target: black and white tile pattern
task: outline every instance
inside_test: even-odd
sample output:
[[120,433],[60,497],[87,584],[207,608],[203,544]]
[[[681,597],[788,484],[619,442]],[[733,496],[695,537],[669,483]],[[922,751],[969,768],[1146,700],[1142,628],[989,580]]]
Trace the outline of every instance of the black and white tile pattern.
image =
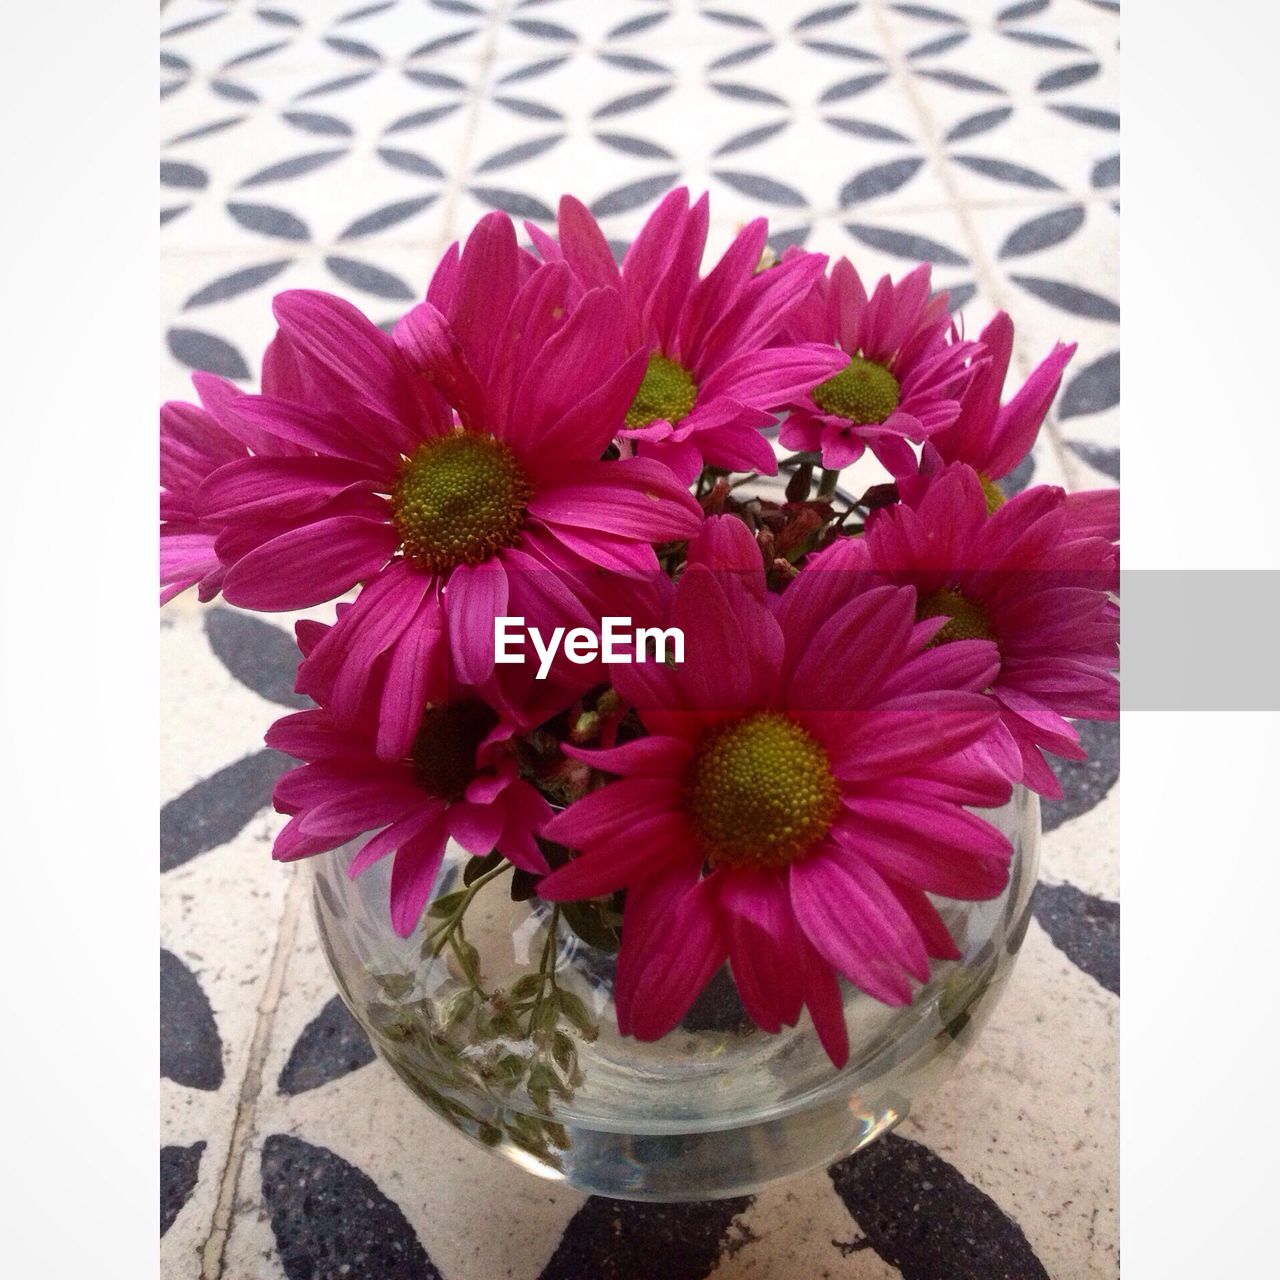
[[[769,215],[777,248],[793,243],[851,256],[869,274],[930,260],[974,333],[998,306],[1015,315],[1021,375],[1060,337],[1080,341],[1055,414],[1016,485],[1042,480],[1084,489],[1119,482],[1117,5],[1107,0],[939,0],[929,3],[709,0],[172,0],[161,7],[163,333],[165,394],[184,398],[190,368],[207,368],[250,385],[271,329],[270,294],[296,285],[337,290],[386,322],[417,296],[442,248],[493,206],[545,223],[564,189],[587,199],[613,241],[627,242],[662,192],[678,180],[713,193],[713,252],[750,216]],[[586,1280],[829,1276],[926,1280],[1113,1276],[1117,1273],[1118,755],[1114,726],[1086,726],[1092,761],[1060,769],[1067,797],[1046,808],[1042,879],[1023,955],[1005,998],[958,1073],[896,1133],[849,1162],[744,1199],[689,1206],[630,1205],[585,1198],[480,1153],[420,1107],[378,1063],[335,997],[306,911],[304,878],[270,862],[270,789],[284,762],[260,745],[264,725],[300,700],[291,690],[291,618],[263,619],[182,598],[162,618],[163,673],[161,1249],[165,1279]]]

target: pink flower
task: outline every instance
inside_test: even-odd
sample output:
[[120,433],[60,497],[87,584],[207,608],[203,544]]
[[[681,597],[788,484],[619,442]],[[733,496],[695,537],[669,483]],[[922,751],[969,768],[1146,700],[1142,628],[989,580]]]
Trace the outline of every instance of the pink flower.
[[1014,330],[1008,314],[1000,311],[985,328],[979,338],[988,360],[976,368],[961,399],[960,412],[951,423],[929,435],[929,443],[946,463],[964,462],[979,474],[990,505],[1000,506],[1003,496],[993,482],[1008,474],[1028,455],[1060,385],[1064,369],[1076,349],[1076,344],[1057,343],[1010,402],[1002,406],[1000,400],[1011,356]]
[[758,218],[745,226],[707,277],[699,276],[707,236],[708,200],[706,194],[690,207],[688,189],[679,187],[664,198],[630,247],[619,270],[599,225],[581,202],[569,195],[561,199],[558,217],[559,243],[531,223],[525,227],[545,260],[567,262],[583,287],[616,289],[624,301],[628,352],[644,352],[648,361],[643,381],[627,413],[623,437],[636,442],[640,453],[666,462],[686,483],[693,480],[704,463],[729,470],[776,473],[776,457],[760,428],[774,424],[773,410],[840,366],[828,348],[812,344],[772,345],[791,312],[823,272],[825,256],[797,252],[783,264],[757,272],[767,239],[767,220]]
[[[311,451],[302,443],[266,432],[236,414],[235,405],[245,394],[230,381],[199,371],[191,377],[201,405],[173,401],[162,405],[160,417],[161,529],[161,605],[198,582],[201,602],[213,599],[221,589],[225,566],[214,548],[223,523],[206,515],[197,496],[206,479],[223,465],[251,456],[302,457]],[[283,335],[278,334],[265,351],[262,370],[264,395],[305,397],[307,389],[301,370]]]
[[1070,523],[1073,533],[1078,536],[1090,536],[1103,538],[1112,543],[1118,542],[1120,534],[1120,494],[1117,488],[1073,492],[1067,495],[1067,504]]
[[248,457],[250,440],[258,447],[270,446],[228,412],[228,404],[243,393],[230,382],[206,373],[196,373],[192,379],[202,405],[172,401],[163,405],[160,412],[161,605],[198,583],[200,601],[208,601],[219,593],[225,571],[213,547],[220,525],[205,518],[195,495],[211,473],[227,463]]
[[792,339],[830,342],[847,355],[836,373],[796,398],[778,439],[789,449],[821,452],[823,466],[837,470],[857,460],[868,445],[894,474],[908,465],[913,456],[905,440],[924,440],[953,422],[960,410],[959,396],[982,349],[975,343],[958,339],[949,317],[947,293],[930,296],[930,267],[922,264],[897,283],[883,276],[869,299],[859,274],[847,259],[841,259],[812,291],[787,327]]
[[658,570],[653,543],[692,537],[701,523],[701,508],[668,469],[652,459],[600,460],[621,426],[643,375],[643,357],[626,358],[620,299],[608,288],[579,289],[565,263],[539,264],[518,249],[510,219],[496,212],[481,220],[461,252],[454,245],[434,275],[425,301],[405,315],[390,338],[347,303],[322,293],[287,291],[274,301],[281,332],[268,355],[280,393],[238,398],[234,416],[269,439],[300,448],[298,457],[247,457],[218,468],[195,495],[203,517],[221,528],[215,549],[227,568],[222,592],[234,605],[263,610],[299,609],[328,601],[363,583],[360,595],[299,668],[299,689],[331,692],[330,710],[341,724],[354,722],[375,669],[388,681],[376,743],[381,758],[398,761],[410,747],[445,649],[460,680],[478,685],[494,670],[493,619],[502,614],[522,615],[537,627],[591,625],[591,611],[570,585],[577,574],[644,578]]
[[979,475],[970,466],[955,464],[909,486],[905,502],[878,512],[863,539],[842,541],[816,559],[822,564],[875,571],[882,581],[914,585],[919,596],[919,617],[948,620],[933,642],[945,648],[953,638],[990,638],[999,649],[999,672],[989,685],[1005,729],[1013,736],[1022,759],[1021,781],[1045,797],[1060,798],[1061,789],[1042,751],[1075,760],[1086,758],[1077,733],[1064,717],[1114,719],[1118,716],[1118,609],[1108,594],[1118,589],[1116,550],[1110,538],[1098,534],[1109,525],[1108,502],[1081,505],[1057,487],[1037,486],[1014,497],[991,514]]
[[475,857],[485,856],[496,849],[517,866],[537,874],[548,869],[534,839],[552,815],[545,798],[518,776],[509,744],[514,729],[483,702],[474,698],[426,708],[406,757],[391,762],[378,757],[370,731],[341,727],[329,711],[319,708],[283,717],[267,732],[267,745],[307,762],[282,776],[273,792],[276,810],[291,816],[276,840],[272,856],[286,862],[331,850],[364,835],[366,839],[347,870],[352,879],[384,856],[394,854],[390,889],[392,926],[404,937],[413,932],[439,871],[450,836]]
[[929,647],[942,622],[916,622],[913,590],[883,585],[860,591],[852,575],[804,569],[771,608],[752,535],[734,517],[709,520],[675,593],[671,624],[684,627],[687,660],[677,668],[654,663],[615,667],[615,689],[634,706],[648,734],[606,751],[565,750],[622,779],[590,793],[553,819],[546,836],[582,852],[540,883],[544,898],[577,899],[627,888],[616,988],[619,1028],[644,1040],[656,1039],[677,1025],[703,986],[728,958],[746,1010],[765,1031],[794,1024],[806,1004],[826,1050],[837,1066],[847,1061],[848,1045],[837,974],[890,1005],[912,1000],[910,979],[927,980],[930,957],[957,958],[958,952],[927,893],[977,900],[997,895],[1006,883],[1010,846],[1001,834],[963,806],[997,806],[1011,795],[1007,771],[1018,766],[997,738],[992,748],[976,746],[996,723],[996,708],[981,693],[998,671],[998,656],[988,640]]

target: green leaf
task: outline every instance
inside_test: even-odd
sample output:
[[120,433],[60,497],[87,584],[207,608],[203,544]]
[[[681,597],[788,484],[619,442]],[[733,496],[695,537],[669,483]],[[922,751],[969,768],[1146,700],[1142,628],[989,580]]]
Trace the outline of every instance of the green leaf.
[[495,851],[484,857],[470,857],[465,864],[463,872],[463,883],[467,886],[471,885],[481,876],[497,868],[503,862],[503,855]]
[[510,1084],[514,1084],[523,1078],[529,1066],[528,1060],[515,1053],[506,1053],[496,1063],[496,1072],[500,1080]]
[[518,867],[513,874],[510,886],[510,896],[512,901],[519,902],[527,901],[536,896],[537,892],[538,877]]
[[560,989],[557,993],[561,1013],[589,1040],[594,1040],[598,1033],[598,1028],[583,1000],[572,992]]
[[524,999],[537,995],[544,984],[544,976],[540,973],[530,973],[521,976],[511,987],[511,995],[513,999]]
[[607,906],[601,899],[561,903],[561,916],[579,938],[592,947],[611,954],[616,953],[620,944],[620,938],[617,930],[610,922],[607,915]]
[[376,973],[370,972],[369,976],[391,1000],[401,1000],[412,991],[416,980],[413,974],[394,972]]
[[411,1039],[415,1029],[414,1019],[409,1010],[399,1006],[391,1006],[375,1003],[368,1007],[368,1016],[376,1031],[387,1040],[398,1043]]
[[452,946],[460,967],[468,980],[473,984],[478,985],[480,981],[480,956],[476,947],[464,939],[455,936]]
[[458,890],[442,896],[434,901],[428,909],[429,916],[442,919],[450,918],[455,915],[467,897],[467,892],[463,890]]
[[444,1025],[446,1029],[452,1029],[458,1025],[471,1014],[475,1004],[475,993],[470,989],[466,989],[457,993],[449,1002],[445,1009],[444,1018]]
[[576,1047],[571,1037],[563,1031],[558,1030],[553,1034],[551,1045],[552,1057],[558,1067],[565,1073],[571,1073],[576,1065],[577,1055]]
[[492,1019],[492,1033],[496,1036],[508,1039],[518,1039],[521,1035],[521,1030],[515,1014],[509,1011],[504,1011]]
[[536,1063],[530,1072],[527,1087],[528,1094],[542,1112],[550,1111],[550,1096],[553,1091],[563,1095],[562,1085],[550,1067],[543,1063]]

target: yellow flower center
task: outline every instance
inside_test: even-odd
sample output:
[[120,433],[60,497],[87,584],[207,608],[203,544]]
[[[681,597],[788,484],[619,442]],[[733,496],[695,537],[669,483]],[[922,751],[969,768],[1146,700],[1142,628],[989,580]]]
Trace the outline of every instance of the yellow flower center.
[[995,482],[982,473],[979,473],[978,478],[986,501],[987,515],[992,515],[1003,506],[1006,501],[1005,495]]
[[657,420],[665,420],[675,425],[693,409],[697,394],[697,388],[690,372],[677,362],[657,353],[652,353],[642,383],[625,418],[626,426],[632,429],[643,427]]
[[709,863],[741,867],[781,868],[804,856],[829,829],[839,806],[837,789],[824,748],[797,724],[779,713],[763,712],[711,727],[703,734],[686,778],[685,806]]
[[424,442],[406,462],[392,494],[393,519],[406,556],[435,572],[444,572],[459,564],[483,562],[499,548],[516,543],[533,487],[509,447],[489,436],[456,432]]
[[825,412],[857,424],[876,424],[884,422],[899,405],[900,385],[894,374],[885,366],[855,355],[845,369],[817,386],[812,393],[815,403]]
[[498,722],[498,715],[480,702],[462,702],[427,708],[411,750],[411,759],[416,780],[427,791],[440,799],[455,802],[463,800],[467,786],[477,775],[476,752],[480,744]]
[[917,608],[917,621],[944,616],[950,619],[930,641],[930,647],[957,640],[968,639],[995,639],[987,614],[982,605],[969,599],[954,589],[943,589],[921,600]]

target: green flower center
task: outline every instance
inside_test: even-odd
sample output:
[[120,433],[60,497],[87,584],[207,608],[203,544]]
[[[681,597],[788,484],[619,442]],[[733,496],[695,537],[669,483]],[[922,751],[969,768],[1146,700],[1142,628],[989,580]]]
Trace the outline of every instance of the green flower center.
[[884,422],[898,406],[900,398],[900,384],[892,372],[883,365],[855,355],[841,372],[817,386],[812,393],[813,399],[823,411],[857,424],[876,424]]
[[803,856],[830,828],[838,807],[838,792],[824,748],[801,727],[783,715],[767,711],[711,727],[703,735],[686,778],[685,805],[708,863],[742,867],[781,868]]
[[943,589],[921,600],[917,608],[917,621],[944,616],[950,619],[930,641],[930,647],[961,639],[995,639],[987,614],[982,605],[969,599],[954,589]]
[[697,387],[689,371],[677,362],[654,352],[649,358],[644,378],[625,419],[627,428],[636,429],[658,420],[677,423],[692,410],[697,396]]
[[1003,506],[1006,501],[1005,495],[995,482],[988,478],[985,474],[979,473],[978,478],[986,501],[987,515],[992,515]]
[[501,547],[515,544],[533,488],[510,448],[491,437],[458,432],[424,442],[407,461],[392,494],[393,520],[406,556],[437,573],[464,563],[474,564],[486,559]]
[[463,702],[427,708],[411,751],[411,759],[416,780],[425,790],[442,800],[456,802],[463,799],[467,787],[477,774],[476,752],[480,744],[498,722],[497,714],[480,702]]

